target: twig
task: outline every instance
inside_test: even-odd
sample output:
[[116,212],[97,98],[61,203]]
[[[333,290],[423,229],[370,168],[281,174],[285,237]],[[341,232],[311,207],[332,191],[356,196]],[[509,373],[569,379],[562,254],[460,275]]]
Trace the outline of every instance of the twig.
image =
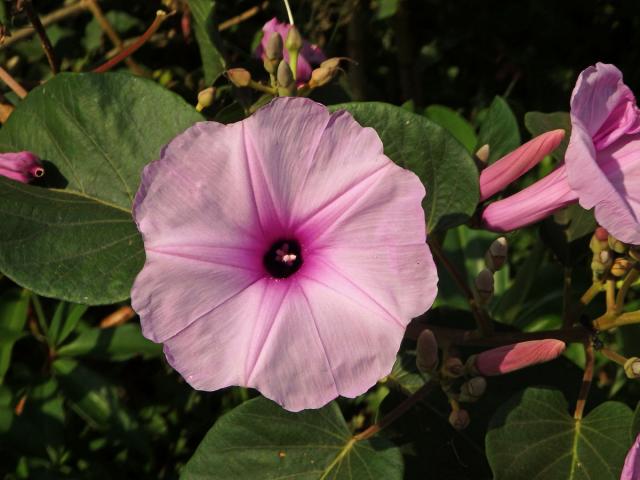
[[54,75],[58,73],[59,69],[59,65],[53,47],[42,23],[37,13],[33,7],[31,0],[25,0],[23,3],[24,10],[35,31],[38,35],[49,64]]
[[430,393],[437,383],[434,381],[430,381],[426,383],[412,395],[399,404],[380,420],[352,438],[356,441],[361,441],[369,438],[388,426],[404,414]]
[[618,353],[607,348],[602,348],[598,350],[601,354],[610,360],[618,364],[619,365],[624,367],[626,362],[628,359],[625,357],[619,354]]
[[611,279],[608,279],[605,284],[606,300],[606,307],[608,312],[615,311],[616,309],[616,301],[615,284],[615,280]]
[[135,311],[131,307],[127,305],[119,308],[107,316],[102,319],[99,325],[100,328],[108,328],[121,325],[125,323],[136,315]]
[[218,27],[218,31],[223,31],[232,27],[254,16],[258,13],[266,9],[269,5],[269,1],[264,1],[259,5],[255,6],[238,15],[220,23]]
[[160,10],[156,12],[156,17],[151,25],[144,34],[139,37],[134,43],[122,51],[117,55],[100,66],[94,69],[93,72],[100,73],[106,72],[135,52],[146,43],[146,42],[172,13],[168,14],[165,12]]
[[[110,23],[95,0],[83,0],[87,5],[99,24],[119,53],[125,49],[122,41],[119,36]],[[126,57],[124,61],[133,73],[143,76],[144,72],[140,66],[130,57]]]
[[4,68],[0,67],[0,78],[16,95],[22,99],[26,97],[28,93]]
[[584,306],[588,305],[602,289],[602,283],[595,281],[589,288],[582,296],[579,302]]
[[578,421],[582,419],[583,414],[592,381],[594,369],[594,351],[593,346],[590,341],[585,343],[585,351],[586,357],[584,374],[574,414],[574,419]]
[[618,292],[615,303],[615,312],[618,313],[622,312],[627,294],[630,288],[633,284],[640,276],[639,266],[636,262],[626,276]]
[[[41,23],[45,28],[52,24],[77,15],[87,10],[87,6],[82,1],[77,3],[63,7],[41,18]],[[0,48],[1,49],[6,48],[15,43],[31,36],[35,33],[35,29],[32,26],[22,28],[11,33],[11,36],[6,37]]]

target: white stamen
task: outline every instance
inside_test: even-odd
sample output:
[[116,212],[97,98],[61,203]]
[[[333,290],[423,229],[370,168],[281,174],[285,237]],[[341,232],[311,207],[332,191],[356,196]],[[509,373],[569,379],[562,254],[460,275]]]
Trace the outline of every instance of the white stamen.
[[287,254],[282,257],[282,261],[289,266],[293,264],[296,261],[297,257],[295,254]]

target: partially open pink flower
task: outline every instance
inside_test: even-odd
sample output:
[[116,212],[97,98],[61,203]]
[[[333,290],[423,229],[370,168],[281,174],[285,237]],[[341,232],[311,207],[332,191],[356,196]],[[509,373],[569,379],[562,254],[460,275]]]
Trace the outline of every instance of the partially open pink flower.
[[0,153],[0,175],[23,183],[27,183],[31,181],[35,178],[41,177],[44,173],[44,169],[37,156],[30,152],[25,151],[10,153]]
[[174,139],[162,152],[161,159],[146,166],[134,205],[134,217],[143,236],[147,259],[132,289],[132,305],[141,318],[144,335],[163,344],[167,360],[195,389],[214,390],[233,385],[253,387],[291,411],[319,407],[339,395],[356,397],[390,372],[408,321],[428,309],[436,296],[437,273],[425,239],[425,222],[421,201],[426,193],[418,177],[387,159],[376,131],[361,126],[345,111],[330,114],[325,107],[305,98],[278,98],[242,122],[226,125],[213,122],[198,123]]
[[485,351],[478,354],[474,357],[472,364],[475,371],[481,375],[486,376],[500,375],[514,371],[537,364],[553,360],[562,354],[566,347],[563,341],[552,339],[527,341],[500,347]]
[[498,160],[483,170],[480,175],[480,200],[483,201],[504,189],[514,181],[519,178],[540,162],[543,158],[557,148],[564,137],[565,133],[563,129],[559,129],[544,133],[534,138]]
[[640,146],[640,118],[633,93],[623,82],[621,73],[615,66],[600,63],[586,69],[580,74],[571,98],[571,112],[572,132],[565,158],[565,163],[549,175],[521,192],[490,205],[484,211],[482,217],[484,224],[492,230],[507,231],[530,224],[561,208],[577,201],[586,209],[595,208],[595,216],[599,224],[606,228],[615,238],[627,243],[640,244]]
[[628,452],[626,457],[621,475],[620,480],[640,480],[640,435],[638,435],[634,443]]
[[[318,46],[311,44],[305,40],[301,51],[298,57],[296,71],[296,81],[299,83],[306,83],[311,77],[312,65],[318,65],[326,59],[326,55]],[[288,32],[291,28],[291,24],[280,22],[274,17],[263,26],[263,37],[255,52],[256,56],[263,58],[264,54],[270,35],[275,32],[280,34],[284,44],[286,41]],[[289,54],[285,47],[283,51],[284,60],[289,62]]]

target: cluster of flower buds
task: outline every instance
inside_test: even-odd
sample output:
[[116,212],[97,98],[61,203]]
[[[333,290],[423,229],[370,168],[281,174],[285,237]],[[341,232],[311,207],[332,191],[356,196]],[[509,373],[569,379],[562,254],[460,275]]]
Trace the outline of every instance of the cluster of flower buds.
[[637,265],[640,260],[640,256],[637,250],[622,242],[611,235],[603,227],[598,227],[595,231],[590,241],[590,248],[593,254],[591,265],[594,280],[601,280],[609,275],[615,278],[620,278],[626,276],[629,271]]
[[508,252],[508,244],[505,237],[501,237],[492,242],[485,255],[485,262],[486,266],[476,277],[474,283],[477,300],[480,305],[488,303],[492,297],[494,292],[494,274],[503,267],[506,261]]

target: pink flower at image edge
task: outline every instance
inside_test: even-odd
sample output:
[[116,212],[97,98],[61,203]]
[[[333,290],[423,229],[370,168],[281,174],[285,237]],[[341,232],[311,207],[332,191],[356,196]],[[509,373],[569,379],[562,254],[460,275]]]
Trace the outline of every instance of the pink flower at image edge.
[[[323,51],[318,47],[305,40],[304,40],[302,49],[298,57],[296,71],[296,82],[299,84],[305,83],[311,78],[312,66],[317,66],[327,58]],[[270,35],[275,32],[280,34],[284,44],[286,41],[288,32],[291,28],[291,24],[280,22],[275,17],[265,23],[262,29],[263,33],[263,37],[255,52],[256,57],[263,58],[265,49],[267,45]],[[284,60],[289,62],[289,53],[285,47],[283,51]]]
[[483,222],[487,228],[499,231],[508,231],[534,223],[557,210],[578,201],[583,208],[594,209],[596,220],[616,238],[627,243],[640,244],[640,198],[636,193],[640,188],[640,118],[634,95],[623,82],[621,72],[613,65],[599,63],[586,69],[580,74],[573,92],[571,102],[571,114],[572,131],[564,163],[553,172],[524,190],[503,200],[492,203],[482,213]]
[[40,161],[36,155],[28,151],[22,151],[20,152],[0,153],[0,175],[13,180],[23,183],[28,183],[34,179],[41,177],[44,173],[44,169]]
[[626,456],[621,475],[620,480],[640,480],[640,435],[638,435]]
[[390,372],[408,321],[430,308],[437,292],[437,273],[426,242],[424,213],[421,204],[426,191],[416,175],[399,167],[383,154],[382,143],[374,130],[360,126],[346,111],[330,114],[324,106],[303,98],[278,98],[242,122],[226,125],[210,122],[198,123],[174,139],[163,151],[161,159],[146,166],[132,212],[145,243],[146,261],[132,288],[132,305],[140,315],[144,336],[162,344],[169,363],[196,389],[211,391],[233,385],[252,387],[292,411],[322,406],[339,395],[354,397],[361,394]]

